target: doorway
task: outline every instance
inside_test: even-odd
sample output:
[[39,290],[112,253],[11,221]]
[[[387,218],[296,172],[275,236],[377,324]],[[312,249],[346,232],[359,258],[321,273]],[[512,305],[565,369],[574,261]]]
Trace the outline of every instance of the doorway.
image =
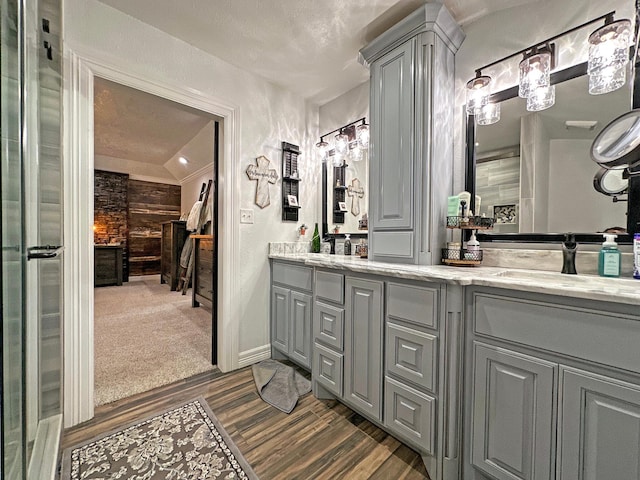
[[[206,371],[217,362],[217,284],[218,174],[221,118],[161,97],[96,76],[94,80],[94,212],[93,231],[94,275],[94,342],[95,374],[94,403],[98,406]],[[192,246],[191,234],[199,234],[198,244],[207,240],[211,247],[203,254],[193,256],[208,267],[203,285],[208,285],[207,298],[197,302],[194,290],[189,284],[192,275],[181,267],[183,245]],[[207,208],[203,209],[200,225],[186,222],[189,212],[209,184]],[[195,262],[190,272],[203,274],[201,266]],[[185,285],[179,292],[175,290],[179,280]]]

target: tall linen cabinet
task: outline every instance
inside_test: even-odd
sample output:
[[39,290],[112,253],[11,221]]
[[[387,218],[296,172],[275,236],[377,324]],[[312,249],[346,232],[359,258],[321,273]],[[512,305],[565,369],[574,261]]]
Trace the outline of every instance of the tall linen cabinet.
[[403,263],[426,264],[440,263],[440,249],[445,243],[444,221],[446,216],[447,197],[451,195],[453,182],[453,121],[455,87],[454,68],[454,57],[464,38],[464,34],[446,8],[441,3],[429,3],[424,5],[373,41],[360,51],[361,61],[370,66],[371,89],[370,108],[371,133],[370,148],[370,189],[377,195],[371,195],[369,202],[369,255],[373,260]]

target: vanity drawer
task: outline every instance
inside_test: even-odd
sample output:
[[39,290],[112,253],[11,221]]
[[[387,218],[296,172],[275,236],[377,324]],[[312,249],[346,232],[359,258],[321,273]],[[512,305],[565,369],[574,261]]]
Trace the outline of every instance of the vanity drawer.
[[319,299],[331,301],[342,305],[344,302],[344,275],[336,273],[320,271],[316,271],[316,277],[315,288],[316,298]]
[[338,350],[342,351],[344,347],[343,343],[344,327],[344,309],[316,301],[314,309],[313,331],[315,340],[325,344]]
[[321,385],[326,389],[337,396],[342,398],[343,392],[343,355],[335,352],[316,343],[314,345],[314,358],[312,370],[312,377]]
[[433,455],[435,446],[436,418],[436,399],[406,386],[386,376],[385,381],[384,424],[392,434],[409,443],[421,453]]
[[274,262],[272,266],[272,282],[287,286],[299,290],[312,291],[312,268],[308,267],[286,264],[278,262]]
[[438,289],[411,285],[391,282],[387,282],[387,317],[392,318],[399,319],[436,329],[438,322]]
[[423,332],[388,322],[386,330],[386,347],[385,351],[386,361],[386,371],[436,394],[437,362],[437,337]]
[[640,358],[637,339],[640,338],[640,317],[613,313],[572,306],[549,303],[543,301],[527,300],[481,292],[475,292],[473,297],[474,311],[474,331],[478,334],[506,340],[566,355],[636,372],[640,371]]

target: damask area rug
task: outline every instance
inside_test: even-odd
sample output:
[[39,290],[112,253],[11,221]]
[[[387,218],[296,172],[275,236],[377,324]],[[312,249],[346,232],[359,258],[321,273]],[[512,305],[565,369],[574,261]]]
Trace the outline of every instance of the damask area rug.
[[61,480],[114,480],[118,479],[145,480],[212,480],[235,479],[258,480],[258,478],[212,412],[203,398],[200,397],[185,404],[137,422],[119,430],[101,436],[64,450]]

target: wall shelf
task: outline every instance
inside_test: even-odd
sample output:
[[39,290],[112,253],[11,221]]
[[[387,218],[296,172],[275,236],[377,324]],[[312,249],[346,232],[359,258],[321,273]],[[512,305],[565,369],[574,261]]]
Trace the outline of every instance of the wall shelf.
[[[289,194],[295,196],[298,201],[300,201],[299,192],[299,184],[301,180],[299,177],[298,162],[298,157],[300,153],[299,146],[291,144],[286,142],[282,142],[282,221],[292,221],[297,222],[298,220],[300,205],[295,206],[289,205],[288,198]],[[291,175],[295,172],[295,176]]]

